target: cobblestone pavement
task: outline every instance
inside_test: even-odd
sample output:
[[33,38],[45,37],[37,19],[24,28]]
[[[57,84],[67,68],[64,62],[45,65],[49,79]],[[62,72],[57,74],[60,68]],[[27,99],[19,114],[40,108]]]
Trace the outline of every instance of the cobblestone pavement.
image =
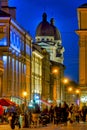
[[[69,125],[65,126],[62,124],[58,125],[58,126],[51,124],[48,125],[43,127],[33,128],[21,128],[20,130],[87,130],[87,122],[85,123],[78,123],[80,124],[76,123],[72,124],[67,124]],[[0,125],[0,130],[11,130],[9,123],[8,125]],[[16,126],[15,130],[19,130],[19,128],[17,127]]]

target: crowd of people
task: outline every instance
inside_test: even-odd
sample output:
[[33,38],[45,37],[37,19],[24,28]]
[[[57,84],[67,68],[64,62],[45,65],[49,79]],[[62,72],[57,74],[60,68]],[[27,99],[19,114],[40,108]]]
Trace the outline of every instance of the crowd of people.
[[[65,101],[62,103],[60,103],[56,105],[51,105],[49,109],[47,108],[49,107],[47,107],[41,111],[40,110],[39,119],[39,123],[41,123],[43,125],[47,125],[48,123],[52,123],[58,125],[58,124],[62,124],[67,125],[68,122],[72,123],[76,122],[79,123],[81,121],[86,122],[87,108],[86,104],[82,104],[84,105],[81,107],[77,104],[73,104],[73,103],[70,105],[68,105]],[[32,117],[31,119],[31,124],[32,122]]]
[[[18,108],[18,110],[14,112],[10,112],[5,115],[7,113],[4,113],[3,117],[3,119],[3,120],[8,121],[12,129],[15,129],[15,125],[17,125],[19,128],[24,127],[30,127],[32,123],[33,125],[34,123],[33,119],[32,117],[33,113],[37,115],[39,123],[38,121],[38,123],[42,125],[42,126],[51,123],[58,125],[58,124],[63,123],[65,125],[67,125],[68,120],[71,123],[75,122],[79,123],[79,121],[81,121],[86,122],[87,108],[86,104],[83,105],[81,109],[79,106],[80,105],[74,104],[73,103],[69,106],[66,102],[61,103],[63,104],[60,103],[56,105],[51,105],[50,108],[46,107],[42,110],[39,109],[39,107],[37,107],[38,109],[34,111],[30,111],[29,108],[25,113],[21,113],[21,112]],[[4,117],[8,117],[6,118],[4,118]],[[37,123],[37,118],[36,121]]]
[[81,109],[78,104],[73,104],[73,103],[69,106],[65,101],[61,106],[61,102],[58,107],[57,105],[53,107],[52,105],[49,111],[50,119],[50,121],[54,123],[54,124],[63,123],[66,125],[67,125],[68,120],[70,123],[77,122],[79,123],[79,121],[83,121],[86,122],[87,108],[86,104],[83,105]]

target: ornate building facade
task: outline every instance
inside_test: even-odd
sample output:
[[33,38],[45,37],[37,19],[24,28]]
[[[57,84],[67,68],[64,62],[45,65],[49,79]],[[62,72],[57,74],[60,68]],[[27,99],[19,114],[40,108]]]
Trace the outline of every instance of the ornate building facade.
[[41,47],[35,44],[32,44],[32,85],[31,90],[32,100],[35,100],[38,104],[40,100],[41,99],[42,91],[42,61],[43,57]]
[[[45,72],[45,76],[43,70],[42,76],[43,74],[44,76],[43,81],[47,81],[45,82],[43,82],[43,90],[45,95],[46,95],[45,93],[46,91],[47,93],[46,88],[50,88],[50,96],[48,96],[48,99],[54,100],[59,102],[63,100],[64,99],[63,95],[64,97],[64,91],[61,90],[63,90],[63,86],[64,85],[60,84],[61,79],[64,77],[64,70],[65,68],[63,64],[64,58],[63,56],[64,48],[62,45],[62,43],[61,36],[59,30],[55,27],[54,23],[54,19],[52,18],[51,17],[50,24],[47,20],[47,14],[45,13],[44,12],[42,16],[42,20],[39,24],[36,29],[36,38],[35,36],[36,44],[37,44],[43,48],[48,52],[50,57],[49,56],[50,64],[50,70]],[[58,72],[60,71],[62,73],[58,73],[54,74],[53,72],[53,69],[57,68]],[[52,81],[51,83],[51,77],[55,77],[53,76],[56,75],[56,78],[53,78],[53,83]],[[47,70],[47,65],[44,64],[44,66],[45,70]],[[49,75],[47,76],[49,80],[48,81],[44,80],[46,79],[46,75]],[[48,85],[50,87],[47,87],[47,83]],[[56,81],[56,86],[55,84]],[[44,90],[45,88],[45,92]],[[58,91],[55,91],[56,90]],[[63,94],[60,94],[61,93]],[[55,96],[56,95],[58,96]],[[62,96],[59,96],[60,95]]]
[[42,47],[35,43],[33,43],[32,46],[32,85],[31,90],[32,100],[33,100],[39,104],[40,104],[41,108],[44,108],[45,106],[44,104],[46,103],[45,100],[48,100],[50,96],[50,86],[49,88],[50,80],[50,60],[49,53],[45,50],[47,49],[42,48]]
[[0,97],[8,97],[14,101],[19,104],[21,104],[24,98],[23,91],[27,91],[27,99],[30,100],[31,86],[31,50],[32,46],[31,41],[32,43],[32,39],[30,36],[24,29],[19,26],[15,20],[15,14],[16,8],[14,7],[9,7],[8,4],[8,0],[1,0],[0,18]]

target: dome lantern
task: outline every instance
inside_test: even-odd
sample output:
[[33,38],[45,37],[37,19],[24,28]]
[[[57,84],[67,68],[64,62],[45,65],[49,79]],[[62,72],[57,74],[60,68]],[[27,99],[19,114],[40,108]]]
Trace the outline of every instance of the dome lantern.
[[47,21],[47,14],[45,13],[43,13],[42,18],[43,16],[43,21]]

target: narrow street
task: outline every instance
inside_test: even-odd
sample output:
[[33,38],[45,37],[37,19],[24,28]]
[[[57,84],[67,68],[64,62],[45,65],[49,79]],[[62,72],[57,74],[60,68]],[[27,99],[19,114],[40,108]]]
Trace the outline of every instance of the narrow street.
[[[79,123],[69,124],[67,126],[61,125],[63,124],[56,126],[52,124],[50,124],[47,126],[36,128],[22,128],[19,130],[87,130],[87,122],[85,123],[81,123],[77,124]],[[0,130],[11,130],[11,129],[9,125],[0,125]],[[16,130],[20,129],[16,127],[15,130]]]

